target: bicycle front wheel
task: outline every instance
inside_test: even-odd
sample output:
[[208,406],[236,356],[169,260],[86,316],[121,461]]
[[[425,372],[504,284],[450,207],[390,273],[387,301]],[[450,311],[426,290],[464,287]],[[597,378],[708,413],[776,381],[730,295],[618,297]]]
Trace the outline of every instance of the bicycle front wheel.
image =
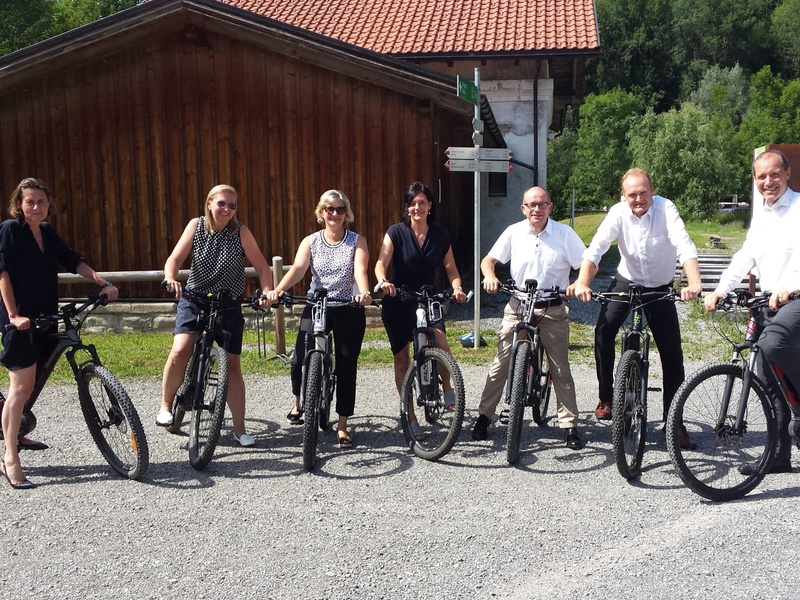
[[89,430],[100,451],[111,467],[119,474],[130,479],[139,479],[145,472],[149,463],[149,450],[144,431],[136,409],[119,381],[103,366],[93,363],[87,363],[80,368],[78,385],[80,392],[80,405]]
[[315,465],[320,421],[320,409],[323,390],[323,364],[322,357],[319,352],[314,352],[309,357],[304,385],[304,400],[303,465],[307,471],[313,470]]
[[205,469],[210,462],[218,442],[225,411],[228,380],[228,358],[225,350],[213,345],[209,350],[204,366],[202,383],[199,392],[199,403],[193,403],[189,441],[189,457],[191,466],[199,471]]
[[547,420],[547,415],[552,387],[552,380],[550,372],[548,356],[543,346],[540,346],[539,352],[538,369],[538,374],[537,391],[534,403],[532,409],[532,417],[535,423],[540,426],[546,426]]
[[646,438],[647,420],[647,411],[645,391],[642,380],[641,354],[635,350],[628,350],[622,355],[615,377],[612,407],[612,446],[618,471],[627,481],[640,475]]
[[[465,395],[463,377],[457,363],[450,354],[440,348],[423,348],[417,357],[421,380],[416,377],[414,364],[407,372],[401,391],[400,413],[402,426],[408,445],[415,455],[426,460],[436,460],[447,454],[456,442],[461,430],[465,408]],[[452,384],[453,396],[452,401],[445,397],[444,382],[448,381]]]
[[[743,372],[741,366],[733,363],[717,363],[705,367],[686,380],[676,394],[669,411],[667,427],[667,444],[672,463],[685,484],[698,495],[713,501],[724,501],[741,498],[758,485],[771,465],[776,453],[779,421],[777,404],[758,378],[753,377],[749,393],[746,398],[745,416],[741,428],[737,428],[736,419],[743,387]],[[679,442],[679,433],[682,426],[686,427],[688,433],[697,446],[695,450],[681,449]]]
[[514,464],[518,461],[525,405],[525,398],[527,386],[528,372],[532,367],[527,344],[521,344],[517,346],[511,373],[512,381],[509,402],[509,415],[507,429],[507,439],[506,448],[507,460],[509,464]]

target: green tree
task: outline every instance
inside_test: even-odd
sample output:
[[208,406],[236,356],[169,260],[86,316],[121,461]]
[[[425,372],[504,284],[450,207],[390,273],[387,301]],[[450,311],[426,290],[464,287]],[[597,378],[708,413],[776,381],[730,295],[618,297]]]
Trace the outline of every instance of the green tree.
[[553,203],[553,218],[559,220],[569,216],[572,198],[572,174],[577,161],[577,139],[578,141],[576,110],[570,107],[567,111],[564,127],[559,135],[548,141],[547,166],[547,189]]
[[751,73],[772,60],[774,55],[769,16],[777,0],[673,0],[674,39],[672,48],[673,60],[683,66],[682,90],[691,90],[709,66],[730,67],[740,63],[747,73]]
[[739,191],[732,188],[737,180],[736,174],[739,165],[731,159],[727,148],[732,145],[734,131],[730,121],[722,118],[712,119],[706,111],[691,103],[686,103],[681,108],[658,114],[650,111],[630,130],[629,139],[632,163],[648,170],[653,178],[656,193],[672,199],[680,209],[684,218],[703,218],[715,211],[720,197]]
[[138,4],[142,0],[2,0],[4,4],[0,16],[0,55],[15,51],[59,34],[87,24]]
[[729,119],[736,127],[740,124],[748,106],[749,96],[749,80],[743,69],[738,64],[731,68],[723,68],[716,66],[711,66],[704,72],[696,90],[690,94],[689,101],[707,111],[713,116]]
[[576,162],[573,177],[577,199],[576,203],[582,207],[601,207],[619,196],[619,178],[631,163],[626,137],[629,130],[641,117],[644,111],[644,101],[637,95],[616,88],[601,94],[590,94],[580,108]]
[[658,110],[666,110],[676,101],[679,88],[681,67],[674,62],[671,50],[676,41],[671,26],[673,20],[671,4],[673,0],[595,0],[603,56],[587,62],[587,91],[595,93],[601,93],[618,87],[643,98],[646,104]]
[[779,58],[785,75],[792,78],[800,77],[800,26],[800,0],[783,0],[775,9],[772,15],[771,28],[772,35],[776,46],[779,51]]

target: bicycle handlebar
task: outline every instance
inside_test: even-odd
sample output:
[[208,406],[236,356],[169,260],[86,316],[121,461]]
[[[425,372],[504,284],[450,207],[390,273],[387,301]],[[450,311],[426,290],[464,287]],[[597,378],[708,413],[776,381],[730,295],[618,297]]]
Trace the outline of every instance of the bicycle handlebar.
[[[680,297],[674,289],[671,288],[665,291],[641,291],[629,290],[625,292],[592,292],[592,300],[604,304],[612,302],[621,302],[630,303],[634,300],[638,300],[640,305],[643,305],[663,300],[677,301],[681,301]],[[652,299],[647,301],[642,300],[647,297],[652,297]]]
[[558,285],[548,289],[537,288],[538,284],[536,280],[526,280],[524,289],[516,286],[516,282],[510,279],[506,282],[500,284],[499,291],[513,295],[518,293],[531,294],[535,296],[536,301],[549,301],[561,299],[565,299],[566,296],[560,289]]
[[[718,300],[716,308],[720,310],[727,311],[731,310],[734,306],[750,309],[767,307],[771,296],[771,291],[763,291],[761,295],[754,295],[748,290],[739,288],[734,290]],[[789,300],[794,300],[800,297],[796,294],[789,294]]]
[[[67,322],[88,309],[90,312],[99,306],[108,304],[108,298],[106,294],[102,294],[89,296],[88,299],[79,305],[76,301],[65,305],[55,314],[51,315],[41,315],[30,318],[32,329],[41,330],[46,330],[52,325]],[[13,324],[9,323],[5,326],[5,330],[8,331],[17,328]]]

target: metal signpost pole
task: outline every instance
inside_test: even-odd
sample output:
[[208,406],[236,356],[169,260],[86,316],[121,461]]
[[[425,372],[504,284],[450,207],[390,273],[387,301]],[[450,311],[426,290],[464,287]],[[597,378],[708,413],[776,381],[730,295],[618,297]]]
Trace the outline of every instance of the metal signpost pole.
[[[481,255],[480,238],[481,204],[480,200],[481,186],[481,172],[477,169],[474,173],[474,269],[474,334],[473,347],[476,349],[480,347],[480,303],[481,299],[480,276],[480,265]],[[482,145],[480,105],[480,70],[477,66],[474,70],[474,82],[477,89],[478,100],[474,108],[474,124],[473,141],[477,150]]]

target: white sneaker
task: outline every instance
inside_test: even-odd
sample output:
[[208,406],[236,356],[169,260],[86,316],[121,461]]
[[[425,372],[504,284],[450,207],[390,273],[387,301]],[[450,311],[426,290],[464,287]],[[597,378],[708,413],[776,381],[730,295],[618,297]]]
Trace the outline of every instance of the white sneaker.
[[247,447],[254,446],[256,442],[254,437],[246,433],[239,437],[234,432],[233,436],[234,440],[239,443],[243,447]]
[[171,412],[161,409],[158,413],[155,421],[157,426],[163,427],[167,427],[172,425],[173,421],[173,416]]

